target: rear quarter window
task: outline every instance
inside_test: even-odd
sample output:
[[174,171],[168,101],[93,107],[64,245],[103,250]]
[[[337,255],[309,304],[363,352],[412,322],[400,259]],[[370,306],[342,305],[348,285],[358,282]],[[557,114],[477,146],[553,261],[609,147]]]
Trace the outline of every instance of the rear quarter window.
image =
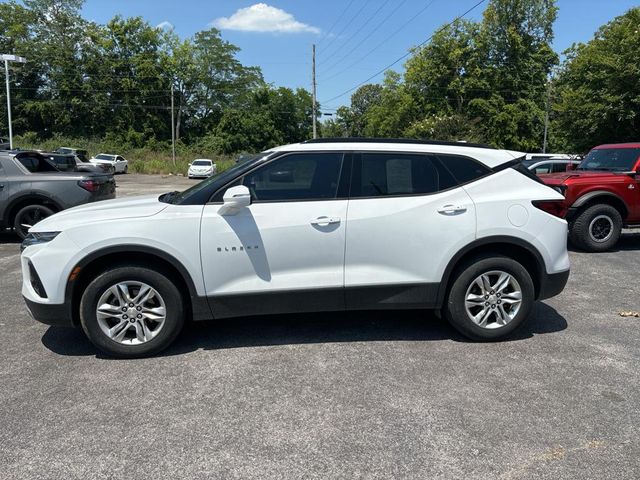
[[490,169],[477,161],[467,157],[452,155],[439,155],[438,158],[459,184],[468,183],[491,173]]

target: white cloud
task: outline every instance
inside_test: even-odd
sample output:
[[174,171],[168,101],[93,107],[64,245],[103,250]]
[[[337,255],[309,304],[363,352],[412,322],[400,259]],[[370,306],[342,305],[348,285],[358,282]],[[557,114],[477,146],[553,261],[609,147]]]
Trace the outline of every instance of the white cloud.
[[303,23],[296,20],[293,15],[281,9],[262,3],[258,3],[249,7],[241,8],[229,17],[222,17],[215,20],[210,24],[221,29],[258,32],[297,33],[305,32],[319,34],[321,29]]
[[165,20],[157,25],[156,24],[156,29],[171,30],[175,29],[174,28],[173,24],[170,22]]

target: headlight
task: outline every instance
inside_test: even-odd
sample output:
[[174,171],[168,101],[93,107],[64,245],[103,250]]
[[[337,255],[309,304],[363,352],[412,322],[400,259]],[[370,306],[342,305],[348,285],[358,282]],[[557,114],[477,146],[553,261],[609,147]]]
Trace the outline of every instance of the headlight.
[[35,233],[30,233],[26,236],[21,245],[21,251],[30,246],[49,242],[55,238],[60,232],[33,232]]

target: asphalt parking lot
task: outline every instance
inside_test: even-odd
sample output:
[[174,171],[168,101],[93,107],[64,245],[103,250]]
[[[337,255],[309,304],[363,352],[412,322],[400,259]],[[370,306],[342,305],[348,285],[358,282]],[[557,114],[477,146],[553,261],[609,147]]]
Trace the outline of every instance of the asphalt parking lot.
[[[537,305],[529,323],[510,341],[482,344],[467,342],[443,321],[422,312],[374,312],[280,316],[213,321],[189,326],[173,347],[157,358],[127,361],[105,359],[77,330],[43,326],[29,318],[20,295],[19,242],[10,234],[0,234],[0,474],[0,479],[239,478],[455,478],[640,479],[640,318],[619,316],[620,311],[640,310],[640,233],[625,233],[618,251],[604,254],[571,253],[572,275],[564,294]],[[118,196],[182,189],[196,182],[180,177],[118,175]]]

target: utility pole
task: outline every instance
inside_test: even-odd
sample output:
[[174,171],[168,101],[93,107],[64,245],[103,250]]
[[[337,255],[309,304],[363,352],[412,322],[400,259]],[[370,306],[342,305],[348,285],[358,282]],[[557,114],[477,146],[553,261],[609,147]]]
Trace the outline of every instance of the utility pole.
[[7,99],[7,107],[8,125],[9,137],[10,149],[13,150],[12,118],[11,113],[10,90],[9,67],[9,61],[12,61],[20,63],[26,63],[26,59],[15,55],[10,55],[4,54],[0,55],[0,59],[4,60],[5,68],[6,89]]
[[174,166],[176,165],[175,146],[175,134],[174,111],[174,85],[172,80],[171,87],[171,124],[172,146],[172,161]]
[[543,149],[542,154],[546,153],[547,145],[548,132],[549,116],[550,101],[551,85],[551,79],[549,79],[547,88],[547,92],[545,118],[544,130]]
[[314,43],[312,46],[312,103],[313,101],[312,110],[312,116],[313,116],[312,120],[313,124],[313,139],[317,139],[317,133],[316,118],[317,114],[316,109],[316,63],[315,59],[316,53],[316,46]]

